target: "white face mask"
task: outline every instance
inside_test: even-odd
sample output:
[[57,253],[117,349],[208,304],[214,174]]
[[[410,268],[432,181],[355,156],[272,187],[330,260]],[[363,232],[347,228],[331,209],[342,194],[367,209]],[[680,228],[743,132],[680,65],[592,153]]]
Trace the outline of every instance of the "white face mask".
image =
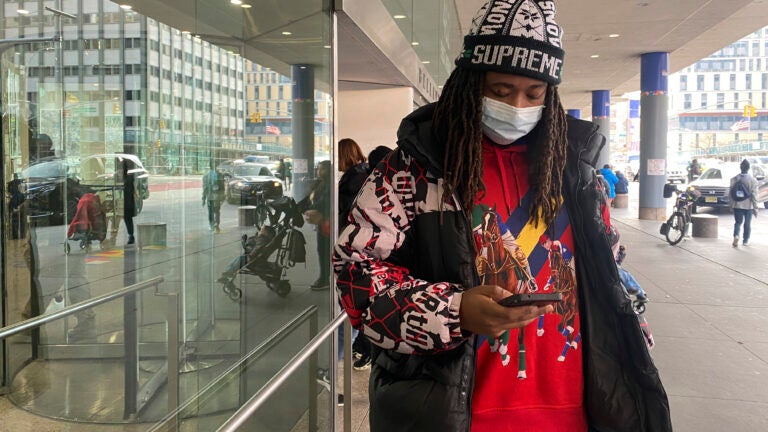
[[482,121],[484,133],[492,140],[496,143],[504,145],[510,144],[531,131],[541,119],[544,107],[544,105],[526,108],[518,108],[484,96],[483,101],[483,114]]

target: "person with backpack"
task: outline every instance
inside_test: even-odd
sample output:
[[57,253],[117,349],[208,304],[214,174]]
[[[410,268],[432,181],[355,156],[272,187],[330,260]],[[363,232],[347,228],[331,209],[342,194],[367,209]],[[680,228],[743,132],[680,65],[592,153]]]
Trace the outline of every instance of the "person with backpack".
[[225,182],[224,175],[217,171],[212,160],[209,172],[204,175],[202,180],[203,186],[202,205],[208,207],[209,230],[220,234],[220,209],[225,196]]
[[751,231],[751,220],[752,216],[757,217],[758,213],[757,190],[758,184],[755,178],[748,173],[751,165],[745,158],[740,165],[741,173],[731,178],[730,183],[729,195],[730,206],[733,210],[734,217],[735,221],[734,226],[732,246],[737,248],[741,229],[743,222],[743,245],[748,245]]

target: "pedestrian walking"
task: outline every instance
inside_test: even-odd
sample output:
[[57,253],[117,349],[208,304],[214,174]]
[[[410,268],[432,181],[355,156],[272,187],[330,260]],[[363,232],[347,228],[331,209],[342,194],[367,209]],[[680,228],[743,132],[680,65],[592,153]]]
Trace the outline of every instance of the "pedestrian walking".
[[751,220],[753,216],[756,218],[758,214],[757,189],[758,185],[757,181],[753,176],[749,174],[750,164],[745,158],[740,165],[741,173],[731,178],[729,192],[729,204],[733,211],[734,217],[733,241],[732,246],[737,248],[740,238],[743,223],[743,230],[742,245],[749,245],[751,230]]

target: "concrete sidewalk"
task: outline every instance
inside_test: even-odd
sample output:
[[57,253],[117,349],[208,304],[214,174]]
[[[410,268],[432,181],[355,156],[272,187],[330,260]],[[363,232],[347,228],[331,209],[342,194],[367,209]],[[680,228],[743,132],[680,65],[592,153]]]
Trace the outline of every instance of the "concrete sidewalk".
[[[669,246],[659,233],[660,222],[638,220],[636,197],[627,209],[614,209],[611,215],[629,254],[624,265],[636,277],[651,299],[645,314],[656,341],[652,354],[668,392],[675,431],[719,432],[768,431],[768,297],[768,231],[767,227],[768,210],[761,209],[759,218],[753,221],[751,246],[731,247],[733,216],[726,209],[719,214],[719,235],[717,239],[687,238],[677,246]],[[702,211],[717,214],[711,210]]]

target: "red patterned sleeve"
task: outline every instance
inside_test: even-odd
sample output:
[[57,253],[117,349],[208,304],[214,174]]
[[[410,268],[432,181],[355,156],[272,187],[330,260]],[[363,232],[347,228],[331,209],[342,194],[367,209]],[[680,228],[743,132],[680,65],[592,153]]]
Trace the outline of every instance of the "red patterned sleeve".
[[337,289],[342,305],[348,314],[353,326],[360,328],[372,342],[384,348],[404,353],[433,353],[453,348],[465,339],[460,330],[459,315],[461,288],[457,285],[445,282],[420,280],[411,276],[405,263],[414,262],[415,257],[405,256],[403,245],[417,213],[428,211],[427,197],[433,197],[438,183],[411,158],[398,151],[390,155],[383,170],[377,169],[364,185],[350,213],[351,222],[340,235],[333,254],[334,267],[337,277]]

